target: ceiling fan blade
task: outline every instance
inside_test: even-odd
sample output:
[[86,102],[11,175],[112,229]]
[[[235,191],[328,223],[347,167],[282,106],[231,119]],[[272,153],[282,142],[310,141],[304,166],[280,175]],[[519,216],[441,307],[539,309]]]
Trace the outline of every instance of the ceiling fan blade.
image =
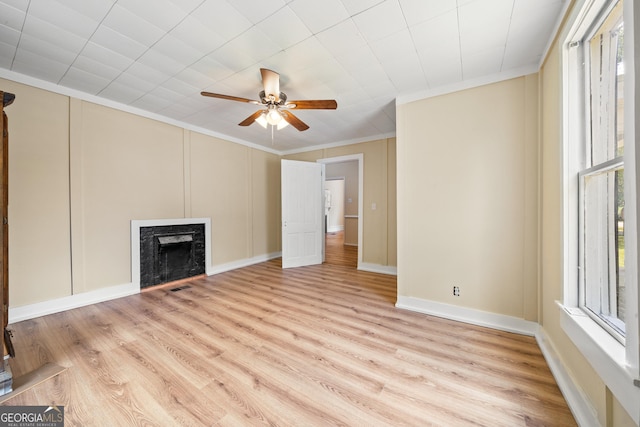
[[240,126],[248,126],[254,123],[255,119],[259,117],[266,110],[258,110],[253,114],[246,118],[246,119],[239,123]]
[[276,72],[265,68],[261,68],[260,70],[262,78],[264,90],[267,98],[271,95],[273,95],[276,102],[280,102],[279,74]]
[[300,131],[304,131],[310,128],[309,127],[309,126],[303,122],[291,112],[283,110],[279,110],[282,116],[287,122],[298,130]]
[[204,92],[204,91],[200,94],[204,96],[229,100],[242,102],[251,103],[258,105],[260,104],[259,102],[246,98],[233,96],[214,93],[208,92]]
[[288,101],[285,105],[286,108],[297,109],[337,109],[337,102],[334,100],[296,100],[292,101]]

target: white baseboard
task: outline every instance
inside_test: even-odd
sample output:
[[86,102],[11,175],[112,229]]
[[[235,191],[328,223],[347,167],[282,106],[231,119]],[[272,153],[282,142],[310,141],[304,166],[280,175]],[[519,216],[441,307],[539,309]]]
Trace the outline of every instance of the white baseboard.
[[275,252],[273,253],[267,254],[254,257],[213,266],[207,267],[207,275],[213,275],[260,263],[268,261],[272,259],[278,258],[282,256],[282,252]]
[[578,425],[582,427],[600,426],[596,412],[585,395],[572,379],[558,355],[555,346],[538,323],[508,316],[411,297],[398,296],[396,307],[457,321],[530,336],[534,336],[553,375]]
[[510,316],[487,312],[479,310],[411,297],[402,296],[398,295],[396,307],[457,321],[525,335],[534,336],[538,330],[539,326],[536,322],[528,321]]
[[566,369],[559,356],[553,343],[547,335],[541,326],[535,336],[539,346],[552,373],[578,425],[582,427],[599,427],[600,425],[595,408],[590,403],[587,397],[575,383]]
[[334,226],[327,226],[327,233],[333,233],[337,232],[344,231],[344,225],[336,225]]
[[[118,285],[50,300],[9,309],[9,324],[77,308],[132,295],[140,293],[140,283],[130,283],[128,284]],[[207,269],[207,275],[212,275],[255,264],[282,256],[280,252],[252,258],[215,266],[209,266]]]
[[358,270],[366,271],[371,272],[377,273],[397,276],[397,267],[393,266],[388,266],[376,264],[368,263],[359,263]]
[[60,312],[127,296],[136,294],[140,292],[139,285],[131,284],[118,285],[55,299],[14,308],[9,307],[9,324],[18,322]]

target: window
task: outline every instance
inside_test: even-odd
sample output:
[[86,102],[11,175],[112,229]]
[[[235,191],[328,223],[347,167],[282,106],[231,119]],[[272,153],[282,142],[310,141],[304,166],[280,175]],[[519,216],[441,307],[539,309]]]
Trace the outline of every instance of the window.
[[640,17],[633,11],[640,7],[635,0],[576,0],[560,36],[562,43],[563,163],[563,252],[564,286],[563,301],[559,302],[561,328],[588,361],[623,408],[639,423],[640,375],[640,325],[638,321],[638,266],[638,169],[637,125],[640,121],[635,104],[638,92],[636,81],[639,46],[632,37],[624,37],[633,34]]
[[585,102],[584,115],[586,126],[579,164],[583,167],[578,171],[579,189],[579,304],[582,309],[618,340],[623,343],[625,338],[625,283],[624,196],[624,68],[623,58],[624,28],[622,17],[622,1],[605,14],[588,36],[580,43],[584,60]]

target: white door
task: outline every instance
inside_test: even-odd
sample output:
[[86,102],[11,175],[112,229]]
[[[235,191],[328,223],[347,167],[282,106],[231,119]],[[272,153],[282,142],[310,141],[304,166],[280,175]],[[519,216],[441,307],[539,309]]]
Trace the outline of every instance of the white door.
[[287,268],[318,264],[323,263],[324,253],[324,203],[323,199],[324,185],[324,164],[298,161],[281,160],[282,218],[282,267]]

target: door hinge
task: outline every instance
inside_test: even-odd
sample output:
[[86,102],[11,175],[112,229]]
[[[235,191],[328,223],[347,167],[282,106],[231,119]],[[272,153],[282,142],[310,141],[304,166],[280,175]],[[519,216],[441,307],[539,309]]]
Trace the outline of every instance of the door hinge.
[[640,379],[634,379],[634,381],[633,381],[635,386],[640,388]]

